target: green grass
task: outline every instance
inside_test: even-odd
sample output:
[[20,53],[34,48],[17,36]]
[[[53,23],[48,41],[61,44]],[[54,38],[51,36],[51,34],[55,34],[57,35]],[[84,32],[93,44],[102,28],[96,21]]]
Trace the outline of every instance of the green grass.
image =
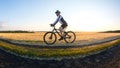
[[29,40],[12,40],[15,41],[23,43],[24,42],[30,44],[38,44],[36,43],[40,44],[44,44],[44,42],[43,41],[39,41]]
[[[45,44],[44,41],[32,40],[15,40],[9,39],[9,40],[21,43],[34,44]],[[65,41],[56,41],[55,45],[60,45],[65,43]]]
[[86,55],[90,53],[105,49],[109,47],[114,46],[116,44],[120,43],[120,39],[106,43],[97,45],[89,46],[87,46],[79,48],[68,48],[66,49],[62,48],[56,49],[58,48],[34,48],[30,47],[18,46],[14,45],[4,42],[0,41],[0,47],[8,51],[13,52],[20,55],[23,55],[31,57],[42,57],[46,58],[53,57],[60,57],[71,56],[82,55]]

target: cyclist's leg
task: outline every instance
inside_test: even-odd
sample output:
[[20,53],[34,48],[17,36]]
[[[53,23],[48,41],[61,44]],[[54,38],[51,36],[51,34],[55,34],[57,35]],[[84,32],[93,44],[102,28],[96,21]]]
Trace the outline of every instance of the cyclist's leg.
[[61,37],[58,39],[60,40],[58,41],[63,40],[63,29],[61,25],[59,28],[60,34],[61,32]]
[[65,24],[61,27],[63,27],[63,36],[65,36],[66,32],[67,31],[65,31],[68,25],[66,24]]
[[66,34],[66,31],[65,31],[67,27],[67,26],[63,28],[63,38]]
[[59,28],[59,30],[62,36],[63,29],[61,25]]
[[61,33],[62,37],[63,36],[65,35],[65,31],[67,27],[67,25],[63,25],[65,24],[61,25],[59,29]]

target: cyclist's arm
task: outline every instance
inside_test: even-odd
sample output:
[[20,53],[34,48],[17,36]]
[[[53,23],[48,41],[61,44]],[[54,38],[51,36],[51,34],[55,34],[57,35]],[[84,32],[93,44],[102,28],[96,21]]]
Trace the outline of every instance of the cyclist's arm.
[[61,21],[59,20],[63,17],[62,16],[58,16],[58,17],[54,23],[52,24],[55,25],[56,25],[58,21]]

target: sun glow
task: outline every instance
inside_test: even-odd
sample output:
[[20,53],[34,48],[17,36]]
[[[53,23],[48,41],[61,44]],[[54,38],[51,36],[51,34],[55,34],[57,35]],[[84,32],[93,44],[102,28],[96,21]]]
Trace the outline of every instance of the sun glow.
[[76,22],[71,25],[73,26],[75,30],[86,31],[100,31],[106,29],[110,26],[114,24],[110,24],[114,22],[113,20],[115,19],[110,19],[112,20],[104,18],[108,15],[107,12],[103,11],[105,12],[95,9],[97,10],[92,10],[94,9],[87,11],[80,11],[78,15],[78,13],[73,15],[74,16],[70,16],[73,18],[69,19],[71,23],[70,22],[70,26],[72,22]]

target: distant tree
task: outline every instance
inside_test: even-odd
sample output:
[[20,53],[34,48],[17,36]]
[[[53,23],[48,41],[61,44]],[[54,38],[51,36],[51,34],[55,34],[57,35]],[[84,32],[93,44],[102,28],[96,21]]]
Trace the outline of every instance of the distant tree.
[[35,33],[32,31],[26,31],[19,30],[15,31],[0,31],[0,33]]
[[120,33],[120,30],[116,30],[112,31],[105,31],[101,33]]

